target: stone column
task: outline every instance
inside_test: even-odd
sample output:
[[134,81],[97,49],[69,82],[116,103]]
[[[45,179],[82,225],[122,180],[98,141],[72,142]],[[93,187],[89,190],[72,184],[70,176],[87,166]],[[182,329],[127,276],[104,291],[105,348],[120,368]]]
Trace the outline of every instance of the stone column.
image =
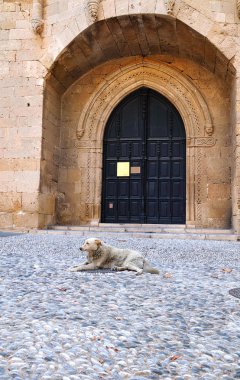
[[238,16],[240,19],[240,0],[236,0],[237,10]]
[[32,27],[35,33],[40,34],[42,33],[43,27],[43,0],[33,0],[32,17]]
[[97,19],[98,11],[100,0],[88,0],[87,5],[90,17],[94,23]]
[[240,235],[240,77],[238,77],[236,83],[236,113],[235,134],[233,130],[233,137],[235,141],[233,141],[233,158],[234,162],[233,173],[233,190],[232,194],[233,202],[233,227],[236,233]]

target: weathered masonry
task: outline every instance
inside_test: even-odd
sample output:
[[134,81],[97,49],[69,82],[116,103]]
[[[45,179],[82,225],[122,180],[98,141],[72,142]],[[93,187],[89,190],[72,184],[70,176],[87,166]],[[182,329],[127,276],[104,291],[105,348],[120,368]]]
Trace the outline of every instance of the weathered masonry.
[[0,0],[0,181],[0,228],[45,227],[52,224],[79,225],[103,222],[112,223],[133,223],[182,224],[207,228],[232,228],[237,235],[240,231],[240,1],[208,0],[202,2],[195,0],[24,0],[20,1]]

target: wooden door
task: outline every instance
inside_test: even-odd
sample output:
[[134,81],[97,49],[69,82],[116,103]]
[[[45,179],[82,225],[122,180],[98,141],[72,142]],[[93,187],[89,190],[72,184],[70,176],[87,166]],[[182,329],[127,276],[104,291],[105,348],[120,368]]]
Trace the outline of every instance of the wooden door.
[[155,91],[145,88],[141,88],[124,99],[111,114],[105,130],[103,156],[103,180],[102,203],[102,222],[109,223],[126,223],[181,224],[185,223],[186,193],[186,144],[185,129],[181,118],[175,107],[165,98]]

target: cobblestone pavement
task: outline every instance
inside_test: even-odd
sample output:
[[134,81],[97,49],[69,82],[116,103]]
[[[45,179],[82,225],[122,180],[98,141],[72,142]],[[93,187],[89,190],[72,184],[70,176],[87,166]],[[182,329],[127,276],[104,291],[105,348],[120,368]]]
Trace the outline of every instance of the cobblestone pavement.
[[83,240],[82,236],[47,235],[27,235],[0,237],[0,380],[98,380],[105,379],[114,380],[129,379],[133,380],[156,379],[175,380],[202,379],[207,380],[214,379],[225,380],[240,379],[240,300],[229,295],[229,290],[240,286],[240,243],[230,242],[175,240],[136,239],[122,240],[118,236],[104,239],[106,243],[121,247],[127,247],[141,250],[151,263],[160,269],[160,275],[145,274],[137,277],[133,272],[70,272],[69,267],[82,261],[85,255],[78,250]]

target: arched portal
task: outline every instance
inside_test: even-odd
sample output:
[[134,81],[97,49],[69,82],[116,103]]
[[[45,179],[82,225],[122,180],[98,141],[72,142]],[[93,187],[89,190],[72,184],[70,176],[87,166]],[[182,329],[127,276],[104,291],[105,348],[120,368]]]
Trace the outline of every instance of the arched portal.
[[143,86],[129,95],[114,109],[107,123],[104,136],[103,161],[102,221],[109,223],[185,223],[186,218],[186,133],[180,114],[168,100],[157,92]]
[[[186,225],[202,227],[226,227],[230,226],[231,206],[230,193],[231,179],[230,164],[231,154],[230,105],[233,71],[233,66],[227,57],[205,37],[180,21],[169,16],[155,15],[142,15],[141,27],[146,39],[135,30],[136,38],[125,39],[125,26],[130,17],[124,16],[100,21],[80,33],[65,47],[52,66],[46,78],[44,100],[40,198],[40,210],[43,226],[55,223],[70,225],[79,224],[98,224],[102,219],[102,185],[103,141],[105,128],[111,114],[121,101],[134,91],[146,87],[162,95],[177,109],[183,121],[186,133]],[[140,19],[135,15],[131,15],[131,22],[135,22]],[[124,37],[118,45],[120,34]],[[119,19],[122,25],[119,30]]]

